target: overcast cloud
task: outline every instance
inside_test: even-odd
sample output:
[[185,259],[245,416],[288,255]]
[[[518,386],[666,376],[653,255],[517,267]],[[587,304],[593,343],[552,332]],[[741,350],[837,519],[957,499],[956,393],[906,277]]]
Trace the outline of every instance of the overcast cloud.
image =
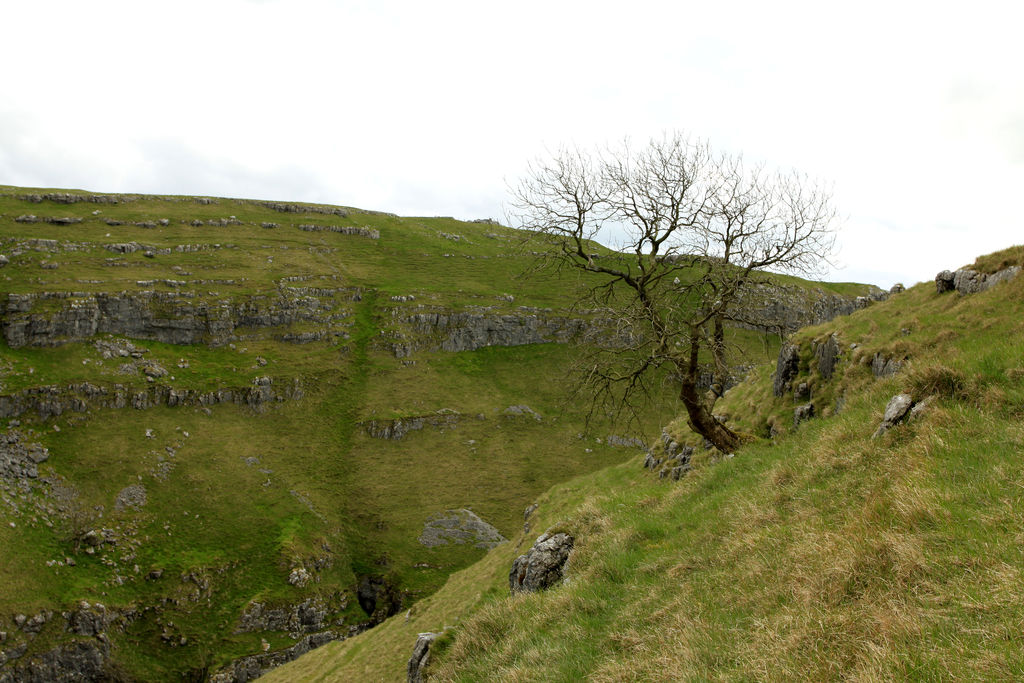
[[460,218],[503,217],[506,188],[534,157],[565,144],[591,145],[682,130],[750,160],[796,169],[832,184],[844,220],[838,266],[829,279],[911,284],[1023,240],[1016,200],[1024,183],[1024,45],[1018,34],[1024,15],[1016,3],[817,2],[617,3],[585,2],[334,2],[327,0],[59,2],[40,1],[7,5],[0,58],[7,68],[0,100],[0,184],[133,192],[219,195],[336,203],[411,215],[452,215]]

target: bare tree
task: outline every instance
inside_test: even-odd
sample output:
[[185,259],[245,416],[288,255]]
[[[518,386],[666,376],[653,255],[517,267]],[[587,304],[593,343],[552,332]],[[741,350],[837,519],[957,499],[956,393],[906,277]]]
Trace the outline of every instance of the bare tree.
[[[617,149],[594,153],[566,148],[548,160],[533,163],[525,177],[512,190],[512,221],[553,245],[556,263],[591,274],[585,301],[611,313],[630,342],[608,350],[588,365],[582,379],[596,400],[614,401],[619,408],[630,405],[636,395],[650,392],[658,369],[667,368],[676,381],[691,427],[725,453],[738,448],[742,439],[711,413],[727,377],[725,327],[751,318],[752,292],[769,279],[766,272],[810,274],[822,269],[833,249],[835,214],[829,193],[802,175],[769,172],[762,166],[747,168],[740,158],[714,153],[709,146],[674,133],[634,151],[627,142]],[[598,257],[591,241],[603,230],[621,236],[616,254]],[[716,391],[704,392],[699,383],[709,361]]]

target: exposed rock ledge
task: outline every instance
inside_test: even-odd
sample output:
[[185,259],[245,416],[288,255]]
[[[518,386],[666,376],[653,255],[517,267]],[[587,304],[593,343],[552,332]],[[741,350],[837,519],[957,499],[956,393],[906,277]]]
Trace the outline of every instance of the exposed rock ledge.
[[414,333],[414,338],[391,345],[395,356],[401,358],[421,349],[454,352],[473,350],[489,346],[511,346],[546,343],[565,343],[588,336],[590,340],[603,344],[616,343],[607,326],[587,320],[556,316],[542,316],[531,313],[515,314],[433,311],[413,314],[404,320]]
[[97,681],[106,680],[106,659],[109,649],[106,643],[91,640],[72,642],[31,658],[27,661],[14,664],[5,662],[9,656],[6,652],[0,654],[0,683],[50,683],[54,681]]
[[827,292],[821,288],[809,289],[793,286],[756,285],[745,292],[738,307],[740,311],[731,323],[735,327],[788,334],[806,326],[821,324],[841,315],[848,315],[871,304],[888,298],[888,292],[872,286],[865,296],[846,296]]
[[[577,341],[604,346],[617,347],[629,344],[632,340],[609,320],[546,315],[542,311],[521,307],[520,312],[502,314],[485,308],[477,311],[457,312],[442,310],[427,310],[404,316],[401,320],[411,333],[390,343],[390,348],[396,357],[404,358],[419,350],[466,351],[491,346],[511,346],[545,343],[565,343]],[[742,311],[729,322],[732,326],[769,332],[788,333],[805,326],[825,322],[839,315],[846,315],[888,297],[887,293],[878,288],[871,288],[866,296],[845,296],[818,289],[806,289],[801,287],[757,285],[746,292],[738,308]],[[392,315],[401,315],[403,310],[397,307]]]
[[[237,339],[240,328],[286,327],[299,322],[327,325],[343,320],[349,312],[338,303],[360,300],[359,289],[337,289],[283,288],[271,295],[258,295],[230,300],[197,301],[194,293],[145,291],[136,293],[50,292],[27,294],[8,294],[6,304],[0,315],[0,327],[9,346],[13,348],[54,346],[75,341],[84,341],[97,334],[108,333],[175,344],[223,344]],[[303,335],[285,335],[284,341],[305,341]]]
[[209,406],[225,403],[248,406],[259,411],[266,403],[302,399],[304,394],[298,379],[281,381],[276,387],[270,377],[255,378],[252,386],[228,388],[208,391],[170,387],[165,385],[153,385],[139,391],[118,383],[110,387],[85,383],[62,386],[53,385],[29,388],[14,394],[0,396],[0,418],[10,418],[33,412],[43,419],[59,416],[66,412],[84,412],[90,409],[131,407],[139,410],[157,406]]
[[291,647],[283,650],[248,656],[236,660],[209,679],[211,683],[245,683],[256,679],[272,669],[294,660],[312,650],[332,641],[345,639],[365,630],[365,626],[352,626],[343,635],[334,631],[326,631],[307,636]]
[[438,428],[453,427],[457,425],[461,417],[457,411],[443,409],[432,414],[391,419],[379,419],[366,421],[361,424],[369,436],[380,439],[391,440],[400,440],[411,431],[420,430],[427,426]]

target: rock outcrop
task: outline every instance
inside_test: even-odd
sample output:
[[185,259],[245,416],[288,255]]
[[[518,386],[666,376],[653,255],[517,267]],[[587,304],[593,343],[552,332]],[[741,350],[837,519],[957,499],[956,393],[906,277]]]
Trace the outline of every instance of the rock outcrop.
[[312,650],[333,641],[342,640],[357,634],[366,628],[359,626],[353,626],[344,634],[330,630],[306,636],[293,646],[282,650],[244,657],[236,660],[210,677],[210,683],[247,683],[254,680],[273,669],[294,660]]
[[324,225],[310,224],[302,224],[297,227],[305,232],[332,232],[342,234],[360,236],[375,240],[380,238],[379,230],[365,227]]
[[634,437],[614,435],[609,435],[605,440],[608,445],[618,447],[633,448],[643,450],[647,449],[647,445],[638,437]]
[[909,394],[902,393],[892,397],[888,403],[884,412],[883,419],[872,438],[877,438],[897,424],[903,421],[909,414],[915,403]]
[[514,594],[522,592],[534,592],[547,589],[563,581],[565,566],[574,545],[574,538],[566,533],[545,534],[539,537],[527,553],[518,557],[513,563],[509,576],[510,593]]
[[813,403],[808,403],[803,405],[797,406],[794,412],[794,428],[799,426],[803,422],[807,421],[813,418],[815,414],[815,407]]
[[[404,317],[403,322],[413,334],[390,344],[395,357],[405,357],[418,350],[467,351],[489,346],[512,346],[543,343],[563,343],[578,341],[604,346],[620,347],[635,341],[608,320],[579,318],[552,315],[523,306],[517,314],[503,314],[487,310],[463,312],[438,311],[420,312]],[[738,307],[742,312],[729,322],[736,327],[788,333],[807,325],[825,322],[839,315],[849,314],[889,295],[876,287],[869,296],[847,297],[817,289],[809,290],[797,287],[759,285],[750,290]]]
[[221,404],[245,405],[257,411],[269,403],[301,399],[305,395],[298,380],[273,382],[270,377],[258,377],[250,387],[237,387],[206,391],[176,388],[161,384],[154,384],[142,389],[133,389],[121,384],[115,384],[110,387],[85,383],[61,386],[53,385],[29,388],[17,393],[0,396],[0,418],[16,417],[31,412],[44,419],[56,417],[68,412],[85,412],[92,409],[107,408],[120,409],[130,407],[141,410],[157,406],[200,406],[205,407]]
[[[584,319],[539,315],[527,312],[521,315],[460,312],[427,312],[410,315],[404,320],[414,333],[414,339],[392,346],[396,357],[404,357],[416,350],[440,350],[451,352],[473,350],[489,346],[513,346],[554,342],[565,343],[593,336],[598,329],[605,330],[606,326]],[[612,334],[601,342],[615,342]]]
[[349,210],[337,207],[265,201],[257,201],[253,203],[259,206],[283,213],[311,213],[325,215],[333,215],[344,217],[349,216]]
[[46,448],[37,443],[26,443],[24,435],[14,429],[0,433],[0,478],[9,480],[28,479],[34,479],[38,477],[38,465],[48,459],[49,453]]
[[653,448],[648,450],[643,464],[644,468],[658,472],[659,478],[666,478],[677,481],[692,468],[690,461],[694,451],[693,446],[684,446],[675,441],[667,431],[663,429],[660,441],[660,456],[656,454],[658,447]]
[[984,291],[999,283],[1016,277],[1022,269],[1018,266],[1011,266],[995,273],[987,274],[968,268],[964,268],[954,271],[944,270],[937,274],[935,280],[937,293],[941,294],[950,291],[955,290],[962,295],[972,294]]
[[442,633],[419,633],[407,666],[407,683],[424,683],[425,679],[424,673],[429,661],[430,646]]
[[456,426],[462,417],[458,412],[450,410],[441,410],[432,414],[390,419],[379,419],[364,421],[361,425],[369,436],[380,439],[391,440],[402,440],[409,432],[421,430],[428,426],[436,428],[448,428]]
[[428,519],[418,540],[420,544],[429,547],[453,544],[471,544],[480,549],[490,549],[506,541],[499,531],[468,509],[456,509],[434,515]]
[[[233,300],[203,301],[191,292],[167,292],[145,291],[132,293],[48,292],[25,294],[9,294],[0,318],[0,327],[7,344],[13,348],[54,346],[75,341],[85,341],[97,334],[113,334],[174,344],[224,344],[258,332],[262,328],[286,328],[297,323],[317,324],[327,328],[347,317],[348,309],[340,303],[355,300],[360,296],[358,290],[318,290],[314,295],[297,288],[283,288],[276,295],[256,295]],[[303,341],[282,336],[283,341]]]
[[285,631],[296,635],[319,631],[328,626],[328,615],[333,611],[344,608],[347,602],[343,597],[338,604],[329,605],[318,597],[311,597],[297,604],[270,606],[263,602],[255,601],[248,605],[242,615],[235,633],[242,633],[266,631]]
[[883,378],[895,375],[902,367],[903,361],[891,356],[885,356],[880,352],[874,354],[871,364],[871,368],[873,375],[877,378]]
[[873,286],[867,295],[852,297],[829,292],[819,288],[812,289],[783,285],[758,284],[745,290],[738,303],[731,324],[743,328],[788,334],[806,326],[820,324],[841,315],[847,315],[888,297],[888,292]]
[[375,575],[366,575],[361,578],[357,588],[357,598],[361,608],[370,616],[370,624],[378,624],[399,611],[402,607],[404,596],[386,577]]
[[797,376],[799,369],[799,347],[789,343],[784,343],[780,349],[773,381],[773,392],[776,397],[781,397],[791,389],[793,379]]
[[69,643],[22,661],[20,655],[15,662],[3,662],[11,656],[0,653],[0,683],[52,683],[56,681],[96,681],[109,680],[106,674],[106,665],[109,647],[104,643],[94,640],[83,640]]
[[825,342],[820,343],[815,346],[814,351],[818,364],[819,373],[826,380],[831,379],[833,373],[840,353],[839,348],[838,341],[835,334],[831,334]]

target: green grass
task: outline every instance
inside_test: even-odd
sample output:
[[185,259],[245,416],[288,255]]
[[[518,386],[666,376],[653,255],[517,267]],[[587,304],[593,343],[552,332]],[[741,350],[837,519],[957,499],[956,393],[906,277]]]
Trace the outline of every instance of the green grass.
[[[733,459],[702,463],[678,484],[655,479],[635,459],[558,484],[544,494],[530,532],[517,534],[474,565],[451,576],[444,588],[417,604],[408,619],[403,614],[350,641],[330,645],[269,674],[266,680],[401,680],[417,632],[446,630],[431,654],[430,681],[895,680],[1018,680],[1024,671],[1022,574],[1024,522],[1024,431],[1021,427],[1023,278],[974,296],[937,295],[930,282],[851,316],[799,332],[793,340],[805,347],[801,380],[813,383],[812,400],[830,404],[843,395],[843,408],[792,429],[792,396],[773,397],[768,366],[728,393],[720,408],[748,430],[777,419],[783,434],[745,446]],[[540,594],[508,597],[507,572],[512,560],[548,527],[569,531],[577,538],[566,584]],[[934,402],[918,419],[871,439],[888,399],[901,390]],[[836,333],[843,353],[835,376],[825,382],[808,356],[811,341]],[[900,353],[907,363],[896,377],[875,380],[868,365],[875,352]]]
[[[253,378],[268,375],[278,387],[299,379],[306,398],[268,405],[260,412],[236,405],[120,410],[95,408],[46,421],[24,414],[19,428],[51,450],[41,475],[73,486],[84,526],[114,528],[122,540],[94,556],[76,552],[65,521],[0,504],[0,615],[69,609],[82,599],[140,613],[127,629],[110,633],[116,660],[130,676],[144,680],[177,680],[261,650],[261,637],[280,649],[296,642],[287,633],[233,633],[250,601],[291,606],[316,595],[331,604],[330,624],[340,629],[366,620],[353,591],[361,575],[383,575],[404,591],[414,614],[429,614],[438,588],[460,584],[459,571],[480,560],[500,576],[505,558],[466,546],[426,548],[416,541],[428,517],[447,508],[470,508],[515,542],[520,538],[523,509],[561,481],[607,469],[624,486],[633,486],[617,465],[635,452],[606,444],[608,434],[655,436],[679,411],[671,394],[653,400],[639,424],[628,428],[599,415],[586,431],[587,406],[567,400],[575,349],[557,344],[486,348],[454,354],[419,349],[410,359],[396,359],[386,345],[393,335],[411,333],[403,318],[419,311],[519,312],[520,305],[569,317],[574,296],[588,281],[547,270],[524,277],[538,262],[516,230],[443,218],[403,218],[349,208],[347,216],[278,212],[249,200],[135,196],[116,204],[33,202],[16,198],[40,190],[0,187],[0,251],[12,260],[0,273],[3,293],[186,291],[195,305],[276,301],[287,286],[341,289],[337,296],[321,297],[337,320],[294,323],[280,328],[241,329],[231,345],[177,345],[133,339],[148,361],[168,369],[160,384],[199,391],[252,386]],[[141,373],[120,371],[127,359],[102,359],[91,340],[46,348],[11,348],[0,341],[0,394],[8,395],[42,386],[88,382],[138,391],[151,385]],[[367,420],[432,414],[445,408],[460,413],[456,426],[415,431],[399,442],[373,439],[362,426]],[[778,341],[741,330],[734,339],[753,359],[771,358]],[[329,554],[331,561],[305,589],[288,584],[290,569]],[[498,600],[501,585],[472,578],[461,586],[466,602]],[[633,554],[608,570],[618,586],[600,600],[617,600],[641,556]],[[141,482],[149,497],[142,510],[115,510],[118,491]],[[378,228],[381,239],[297,229],[305,223]],[[30,643],[29,656],[44,652],[67,637],[58,618]],[[133,241],[172,251],[168,255],[114,254],[102,245]],[[586,497],[584,485],[574,482],[572,503],[545,503],[552,524]],[[81,217],[82,222],[67,226],[17,223],[17,215]],[[332,334],[324,341],[296,345],[277,340],[283,335],[322,329]],[[39,301],[27,315],[45,318],[61,310],[67,300]],[[58,252],[18,251],[29,238],[61,242]],[[544,419],[507,419],[505,407],[527,404]],[[582,673],[600,654],[596,645],[564,675]],[[232,217],[241,225],[191,226],[191,222]],[[992,360],[991,374],[1005,368],[1014,346]],[[169,225],[146,229],[126,223],[162,219]],[[209,588],[198,591],[189,574],[208,578]],[[153,303],[155,314],[171,314],[165,303]],[[205,245],[202,251],[175,251],[187,244]],[[866,291],[864,286],[840,286],[851,294]],[[75,567],[52,565],[70,555]],[[22,639],[9,623],[10,642]],[[810,290],[819,284],[790,280]],[[175,288],[159,280],[185,281]],[[160,580],[144,578],[159,568]]]

